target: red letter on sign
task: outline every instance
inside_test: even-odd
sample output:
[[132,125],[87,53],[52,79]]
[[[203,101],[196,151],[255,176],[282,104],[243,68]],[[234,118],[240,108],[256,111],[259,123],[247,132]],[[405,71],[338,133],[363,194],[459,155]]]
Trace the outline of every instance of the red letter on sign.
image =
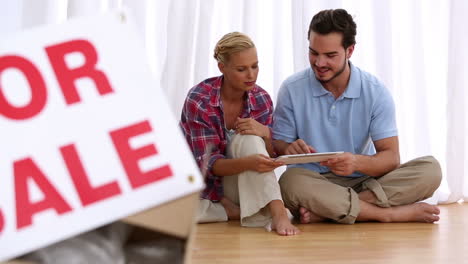
[[153,131],[148,121],[144,121],[139,123],[113,131],[110,134],[121,161],[129,179],[131,185],[133,189],[137,188],[173,175],[172,171],[169,165],[165,165],[147,172],[142,172],[138,164],[139,160],[154,155],[158,154],[156,147],[153,145],[147,145],[133,150],[129,144],[129,140],[133,137]]
[[[64,95],[67,104],[71,104],[80,102],[80,98],[75,84],[75,80],[85,77],[91,78],[94,82],[98,91],[102,95],[113,92],[110,84],[106,76],[102,71],[95,68],[97,61],[97,53],[93,45],[88,40],[75,40],[47,47],[46,50],[58,81]],[[85,63],[81,66],[77,68],[71,69],[67,66],[65,56],[74,52],[79,52],[85,57]]]
[[[54,187],[36,165],[31,158],[27,158],[22,160],[14,162],[15,188],[17,223],[17,230],[32,224],[32,216],[37,213],[52,208],[59,214],[63,214],[72,210],[72,209],[66,202]],[[28,179],[34,180],[34,181],[44,194],[44,200],[34,203],[30,202],[28,187]]]
[[31,92],[31,99],[29,103],[22,107],[16,107],[9,103],[2,91],[2,86],[0,82],[0,114],[1,114],[8,118],[17,120],[30,118],[36,115],[44,108],[47,98],[46,85],[39,71],[31,62],[24,58],[17,56],[4,56],[0,58],[0,78],[3,71],[9,68],[16,69],[22,72],[26,78],[29,84]]
[[98,187],[93,187],[90,183],[81,161],[79,157],[73,144],[59,148],[72,179],[77,191],[82,204],[82,205],[86,206],[93,203],[121,193],[118,183],[114,181]]

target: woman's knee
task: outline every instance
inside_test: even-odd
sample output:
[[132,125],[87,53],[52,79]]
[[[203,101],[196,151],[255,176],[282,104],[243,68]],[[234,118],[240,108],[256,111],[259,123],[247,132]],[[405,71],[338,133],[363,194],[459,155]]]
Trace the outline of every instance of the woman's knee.
[[255,154],[267,154],[266,148],[264,140],[260,137],[255,135],[241,135],[237,134],[233,137],[229,146],[230,152],[233,158],[237,158]]
[[264,144],[264,142],[262,138],[258,136],[254,135],[245,135],[235,134],[232,139],[232,143],[236,143],[242,146],[256,144],[260,144],[258,143]]

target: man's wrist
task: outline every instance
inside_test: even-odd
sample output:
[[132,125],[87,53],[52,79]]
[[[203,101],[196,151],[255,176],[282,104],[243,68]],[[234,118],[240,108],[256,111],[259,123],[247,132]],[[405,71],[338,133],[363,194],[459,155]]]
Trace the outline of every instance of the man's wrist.
[[354,172],[361,171],[363,170],[362,166],[363,167],[367,161],[368,156],[360,155],[352,153],[353,159],[353,166]]

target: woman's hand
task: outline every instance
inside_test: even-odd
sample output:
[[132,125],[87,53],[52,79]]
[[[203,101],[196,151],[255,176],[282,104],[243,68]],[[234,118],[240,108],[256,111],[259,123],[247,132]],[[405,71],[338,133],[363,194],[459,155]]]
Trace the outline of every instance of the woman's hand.
[[268,172],[273,170],[280,166],[285,165],[283,162],[278,162],[271,158],[262,154],[256,154],[245,157],[248,161],[250,170],[256,171],[259,172]]
[[235,122],[236,133],[243,135],[256,135],[263,138],[269,138],[270,136],[270,129],[266,126],[260,123],[254,119],[252,118],[239,118],[238,116],[236,123]]

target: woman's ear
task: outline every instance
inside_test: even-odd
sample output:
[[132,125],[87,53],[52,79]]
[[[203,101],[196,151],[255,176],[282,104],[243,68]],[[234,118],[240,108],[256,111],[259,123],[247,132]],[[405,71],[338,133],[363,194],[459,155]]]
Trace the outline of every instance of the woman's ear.
[[218,63],[218,68],[220,71],[220,72],[224,74],[224,70],[225,66],[223,63],[219,62]]

